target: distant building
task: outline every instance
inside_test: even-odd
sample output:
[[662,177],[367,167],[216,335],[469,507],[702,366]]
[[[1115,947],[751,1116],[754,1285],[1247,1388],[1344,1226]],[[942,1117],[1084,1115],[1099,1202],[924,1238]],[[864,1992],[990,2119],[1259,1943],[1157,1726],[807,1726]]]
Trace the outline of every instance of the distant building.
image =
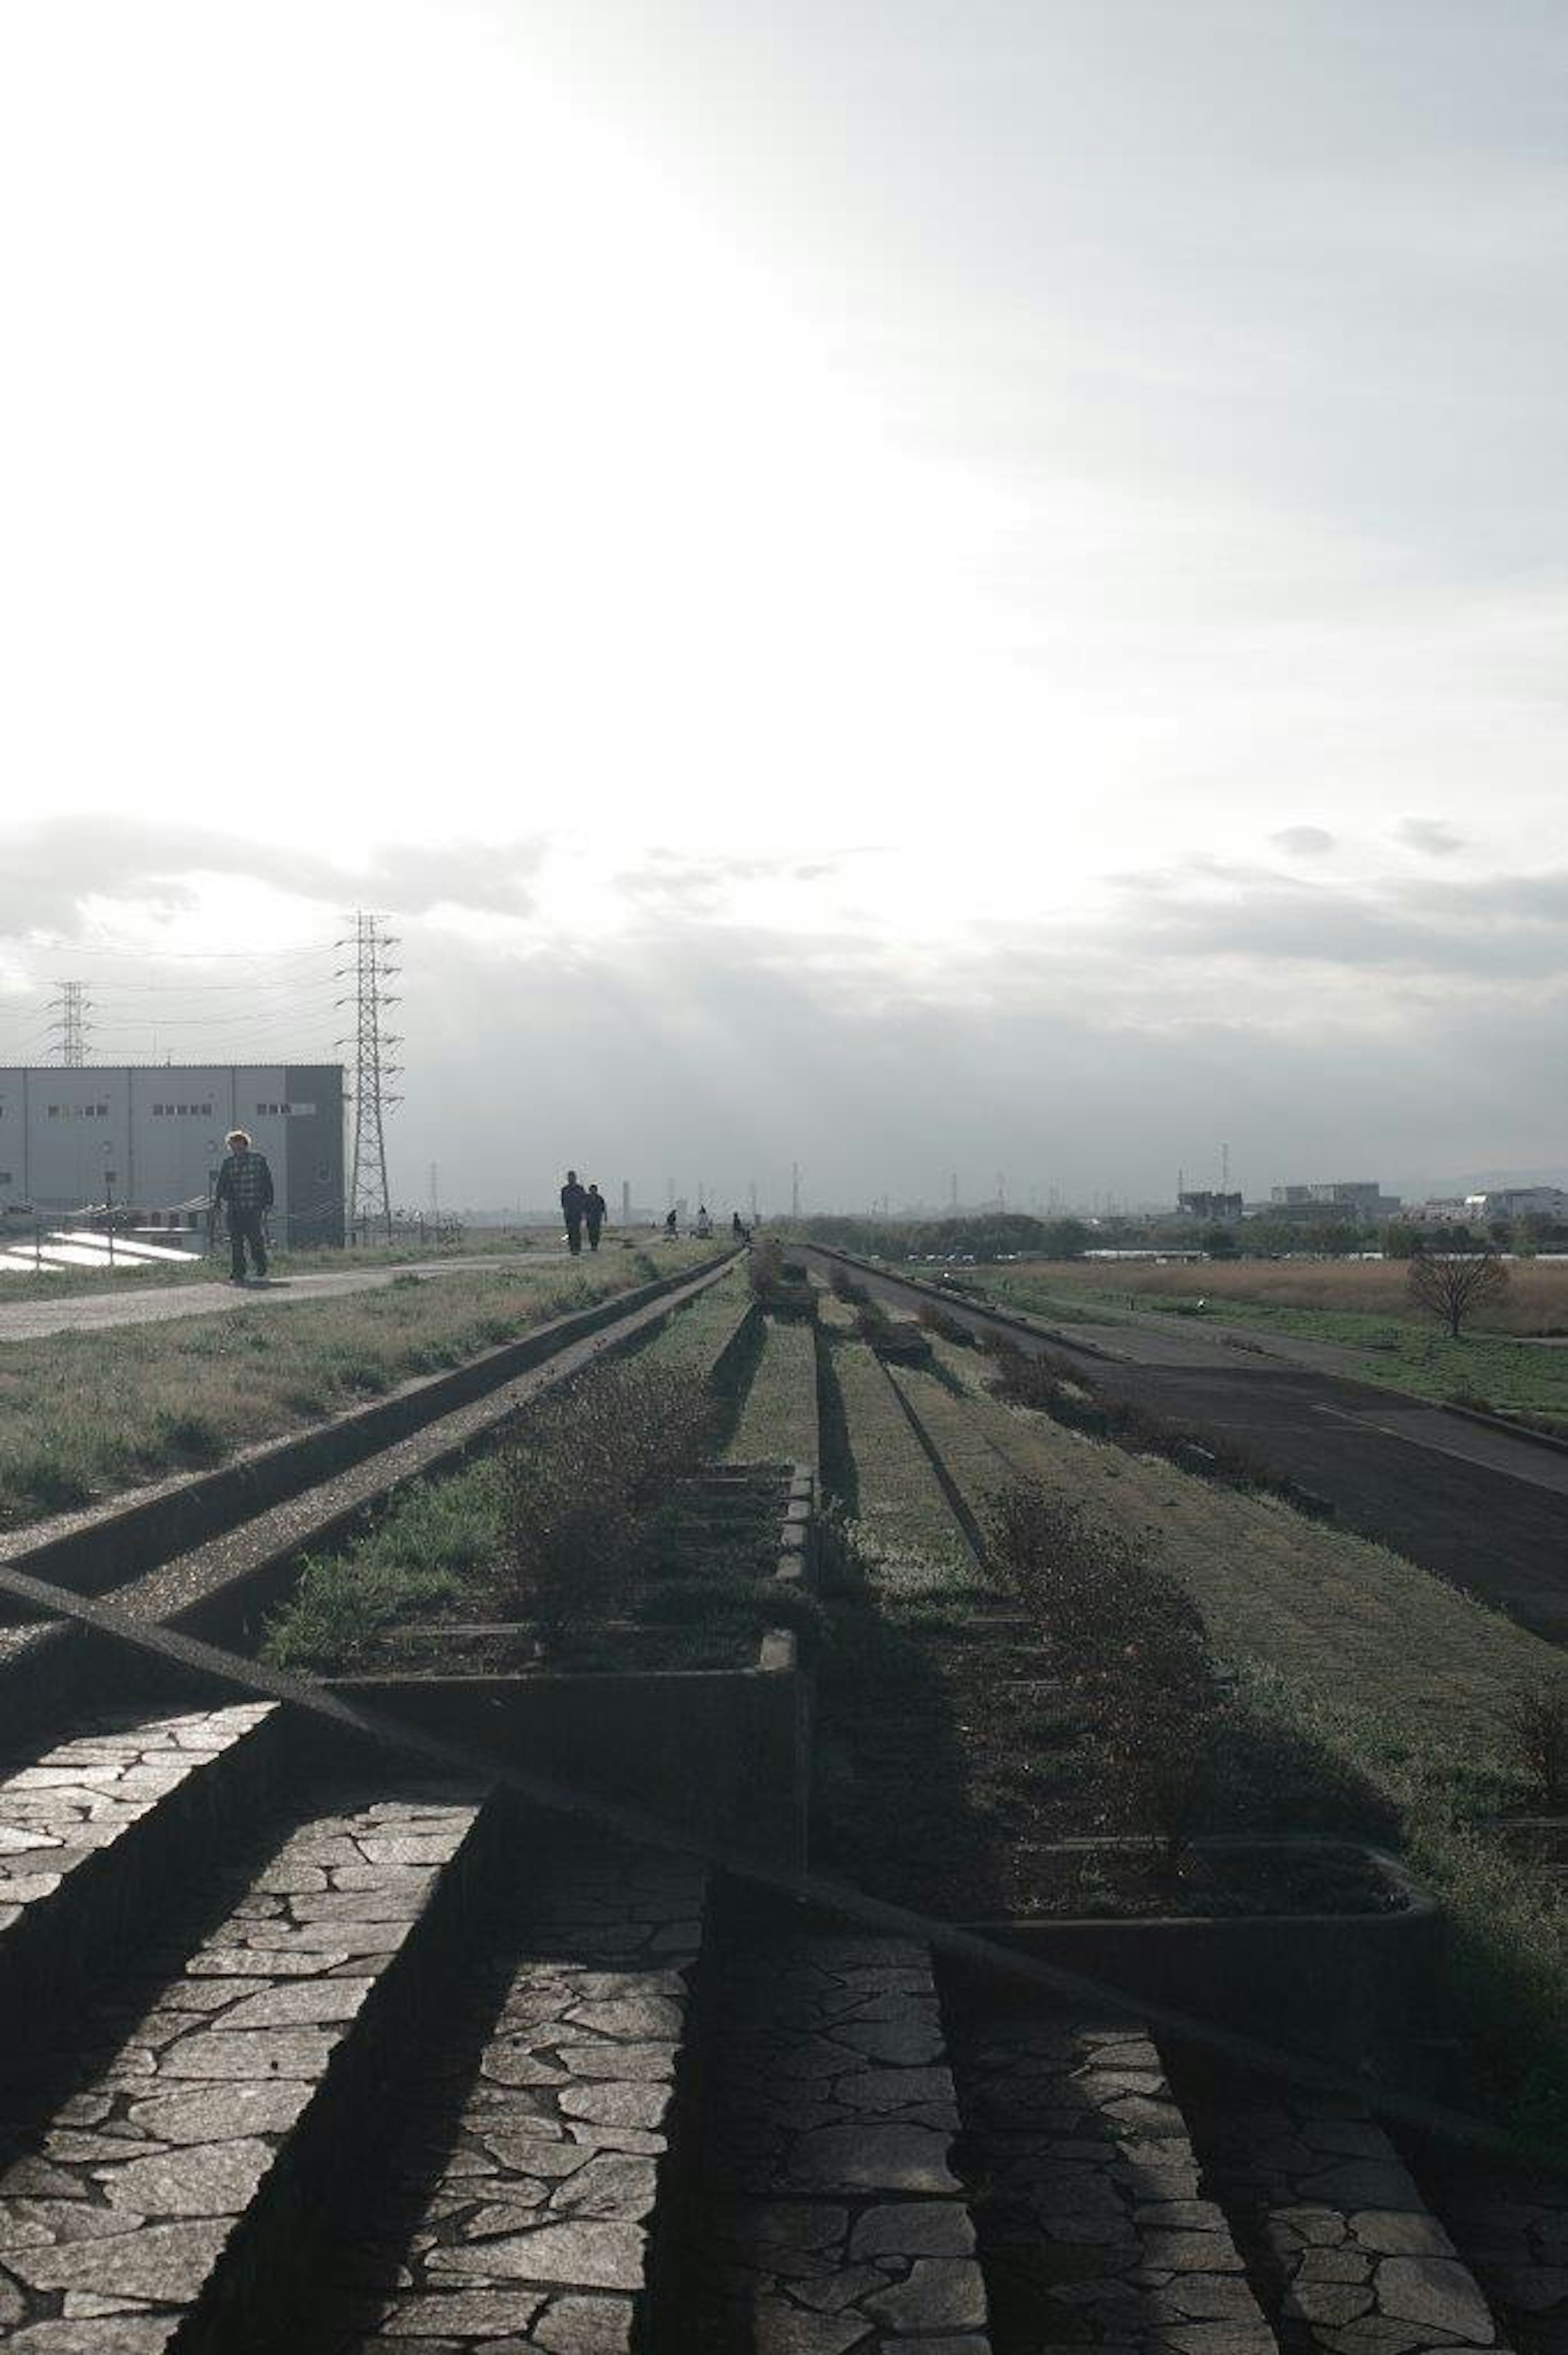
[[1534,1215],[1560,1218],[1568,1217],[1568,1190],[1551,1186],[1535,1186],[1485,1190],[1465,1197],[1464,1215],[1472,1220],[1486,1221]]
[[1318,1181],[1275,1186],[1271,1190],[1270,1210],[1276,1214],[1375,1223],[1398,1214],[1402,1208],[1399,1197],[1384,1194],[1378,1180]]
[[1183,1190],[1178,1196],[1178,1210],[1181,1215],[1203,1223],[1229,1223],[1241,1220],[1244,1209],[1244,1196],[1240,1191]]
[[1436,1225],[1465,1225],[1473,1214],[1468,1210],[1465,1199],[1458,1198],[1436,1198],[1408,1208],[1404,1215],[1412,1223]]
[[0,1212],[27,1210],[52,1220],[101,1207],[108,1197],[147,1225],[185,1224],[189,1206],[207,1203],[229,1129],[245,1128],[272,1166],[277,1198],[270,1220],[278,1240],[296,1244],[342,1245],[344,1232],[344,1073],[342,1065],[152,1065],[0,1067]]

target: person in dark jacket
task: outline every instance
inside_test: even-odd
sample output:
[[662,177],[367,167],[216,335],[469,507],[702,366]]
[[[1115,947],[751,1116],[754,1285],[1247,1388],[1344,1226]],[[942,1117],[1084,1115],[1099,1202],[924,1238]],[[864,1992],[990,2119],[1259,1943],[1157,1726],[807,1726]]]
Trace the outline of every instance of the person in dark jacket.
[[569,1251],[574,1255],[580,1255],[582,1226],[589,1198],[579,1182],[576,1171],[568,1169],[565,1185],[561,1188],[559,1197]]
[[600,1235],[607,1213],[607,1204],[596,1182],[590,1180],[585,1198],[584,1213],[590,1252],[597,1252],[599,1247]]
[[227,1157],[220,1167],[215,1189],[215,1207],[221,1207],[227,1214],[231,1256],[231,1283],[244,1284],[248,1245],[255,1274],[264,1279],[269,1270],[263,1220],[274,1199],[273,1181],[266,1156],[253,1149],[249,1133],[238,1128],[226,1135]]

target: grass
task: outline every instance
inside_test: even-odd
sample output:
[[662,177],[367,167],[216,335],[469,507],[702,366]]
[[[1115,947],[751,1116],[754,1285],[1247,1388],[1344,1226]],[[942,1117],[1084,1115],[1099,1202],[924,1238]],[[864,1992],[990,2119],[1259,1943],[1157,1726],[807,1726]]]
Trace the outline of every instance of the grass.
[[819,1453],[816,1348],[812,1326],[792,1318],[764,1317],[762,1344],[726,1454],[731,1462],[789,1462],[815,1465]]
[[1452,1340],[1431,1320],[1409,1313],[1403,1263],[1271,1263],[1130,1266],[1108,1282],[1102,1268],[1088,1275],[1070,1262],[980,1273],[989,1294],[1016,1307],[1079,1321],[1119,1322],[1131,1314],[1178,1313],[1201,1297],[1219,1321],[1290,1338],[1329,1343],[1357,1352],[1354,1378],[1441,1402],[1481,1403],[1505,1413],[1544,1417],[1568,1429],[1568,1348],[1543,1347],[1525,1336],[1568,1333],[1568,1264],[1522,1263],[1511,1270],[1510,1295],[1477,1327]]
[[[516,1605],[503,1592],[501,1566],[506,1535],[507,1482],[502,1458],[488,1457],[440,1482],[417,1482],[398,1493],[373,1526],[337,1554],[306,1561],[294,1591],[269,1620],[261,1657],[280,1668],[313,1672],[352,1672],[376,1659],[392,1627],[461,1615],[511,1619]],[[707,1560],[702,1585],[672,1577],[679,1558],[655,1531],[647,1560],[646,1616],[650,1625],[687,1625],[699,1645],[732,1644],[735,1629],[752,1630],[758,1614],[745,1587],[772,1572],[777,1548],[771,1530],[767,1548],[755,1557],[743,1547]],[[712,1381],[749,1307],[744,1280],[734,1273],[675,1311],[630,1363],[668,1364]]]
[[[552,1231],[485,1231],[451,1241],[376,1243],[339,1248],[274,1246],[270,1255],[276,1271],[288,1275],[355,1271],[515,1255],[560,1248],[561,1237]],[[113,1272],[75,1267],[43,1274],[0,1273],[0,1303],[66,1299],[84,1294],[143,1290],[210,1282],[226,1274],[228,1257],[226,1242],[216,1255],[197,1258],[193,1265],[164,1261],[135,1265],[117,1259]],[[32,1234],[6,1239],[0,1231],[0,1250],[31,1250]],[[176,1231],[171,1238],[173,1248],[200,1250],[200,1238],[182,1239]],[[640,1246],[652,1239],[641,1232],[635,1238]],[[610,1249],[620,1239],[612,1237],[604,1248]]]
[[938,1477],[900,1404],[890,1376],[869,1346],[844,1334],[831,1341],[832,1365],[856,1473],[858,1524],[874,1561],[876,1583],[896,1591],[919,1592],[948,1584],[953,1572],[973,1566],[973,1553]]
[[736,1267],[664,1323],[641,1353],[652,1360],[694,1371],[711,1380],[737,1336],[751,1305],[743,1271]]
[[[216,1464],[246,1444],[276,1437],[387,1392],[406,1380],[459,1364],[551,1318],[629,1288],[643,1279],[637,1256],[618,1254],[591,1264],[457,1273],[277,1311],[168,1321],[0,1345],[0,1527],[15,1527],[50,1512],[73,1509],[170,1472]],[[660,1265],[696,1264],[708,1254],[683,1247]]]

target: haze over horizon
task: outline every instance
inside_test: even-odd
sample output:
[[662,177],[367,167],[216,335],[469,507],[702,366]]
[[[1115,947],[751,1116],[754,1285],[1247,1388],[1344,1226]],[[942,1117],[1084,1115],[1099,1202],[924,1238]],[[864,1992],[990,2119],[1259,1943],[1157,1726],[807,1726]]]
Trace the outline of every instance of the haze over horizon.
[[1561,1084],[1568,1012],[1568,795],[1563,791],[1568,16],[1544,0],[368,0],[59,8],[19,0],[0,17],[0,288],[13,357],[0,380],[0,1063],[41,1054],[57,979],[87,982],[102,1059],[319,1058],[346,1028],[332,943],[355,904],[380,909],[402,938],[407,1101],[390,1124],[395,1193],[478,1204],[547,1200],[567,1160],[662,1203],[663,1184],[780,1202],[798,1157],[811,1204],[987,1195],[1156,1199],[1217,1178],[1221,1139],[1249,1196],[1281,1179],[1371,1176],[1408,1193],[1483,1172],[1568,1177]]

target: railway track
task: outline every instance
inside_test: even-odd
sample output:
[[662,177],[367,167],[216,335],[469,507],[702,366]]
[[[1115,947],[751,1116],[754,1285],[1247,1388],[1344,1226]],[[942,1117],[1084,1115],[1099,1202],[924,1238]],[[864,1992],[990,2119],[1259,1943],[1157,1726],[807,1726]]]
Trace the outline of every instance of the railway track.
[[[370,1498],[308,1490],[195,1549],[232,1548],[230,1582],[178,1576],[181,1555],[75,1600],[80,1622],[42,1649],[13,1645],[0,1683],[0,2342],[24,2355],[538,2349],[562,2355],[1036,2355],[1044,2345],[1159,2349],[1162,2355],[1390,2355],[1499,2345],[1499,2318],[1380,2126],[1324,2088],[1269,2120],[1269,2181],[1220,2132],[1247,2107],[1134,2019],[988,1976],[960,1939],[871,1904],[812,1912],[790,1881],[643,1837],[602,1808],[565,1812],[473,1756],[400,1732],[182,1636],[208,1609],[252,1608],[257,1567]],[[435,1423],[352,1469],[400,1479],[460,1458],[481,1431]],[[613,1321],[516,1378],[537,1386],[617,1337]]]

